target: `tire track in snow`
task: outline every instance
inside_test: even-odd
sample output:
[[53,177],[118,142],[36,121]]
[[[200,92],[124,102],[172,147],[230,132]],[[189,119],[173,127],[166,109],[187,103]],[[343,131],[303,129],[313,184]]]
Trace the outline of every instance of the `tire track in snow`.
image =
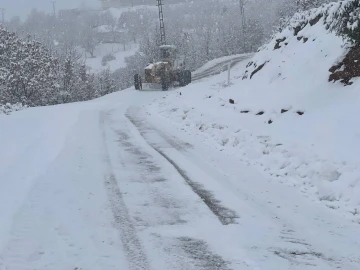
[[113,214],[115,223],[115,228],[119,231],[121,240],[125,251],[130,270],[150,270],[151,268],[146,255],[139,239],[135,228],[132,222],[121,192],[119,188],[115,174],[114,174],[107,145],[106,143],[107,139],[105,127],[106,114],[103,112],[100,117],[100,124],[102,132],[105,160],[107,167],[107,173],[104,177],[104,182]]
[[[189,221],[181,218],[187,214],[185,207],[180,200],[171,194],[169,185],[169,181],[162,169],[161,164],[157,163],[153,156],[139,145],[133,143],[128,133],[123,131],[114,129],[114,133],[119,137],[118,141],[121,145],[121,149],[129,154],[125,156],[129,165],[134,167],[131,169],[135,171],[137,176],[131,178],[130,182],[140,184],[144,186],[144,192],[140,195],[146,197],[150,200],[152,206],[158,207],[158,209],[153,209],[151,221],[149,220],[145,222],[145,227],[149,227],[158,225],[176,225],[185,224]],[[136,211],[137,221],[145,221],[146,219],[141,211]],[[142,205],[148,205],[149,201],[145,200]],[[135,226],[139,228],[138,223],[134,222]],[[152,219],[156,216],[156,222]]]
[[[169,181],[164,175],[162,166],[163,160],[160,164],[152,154],[159,155],[155,150],[151,149],[150,152],[127,132],[122,129],[111,128],[116,135],[117,141],[121,147],[121,151],[127,152],[126,158],[126,162],[123,166],[131,165],[131,170],[136,171],[136,177],[130,179],[128,184],[133,183],[138,186],[140,184],[144,187],[140,195],[151,200],[146,200],[146,204],[142,204],[141,211],[139,208],[136,212],[134,224],[137,228],[142,227],[153,228],[157,228],[164,225],[170,228],[174,226],[185,226],[190,220],[182,218],[188,210],[192,211],[182,204],[178,197],[169,190]],[[153,250],[156,246],[159,252],[153,253],[146,252],[148,254],[157,255],[161,254],[162,262],[152,266],[156,269],[190,270],[188,269],[209,270],[230,270],[229,266],[230,262],[224,259],[213,251],[204,240],[191,238],[185,235],[177,237],[164,235],[156,233],[149,234],[151,240],[144,244],[144,249],[150,243],[146,248]],[[150,211],[152,218],[148,224],[146,216]],[[124,126],[132,125],[128,120]],[[137,192],[130,196],[140,196]],[[149,204],[154,208],[148,208]],[[129,210],[133,209],[129,205]],[[155,217],[156,222],[152,222]],[[157,179],[161,179],[159,183]],[[159,213],[159,208],[162,209]]]
[[[220,201],[216,199],[213,193],[208,190],[202,185],[191,179],[186,172],[186,171],[179,167],[174,160],[169,157],[162,149],[155,144],[148,141],[146,139],[144,136],[144,132],[141,131],[141,122],[136,120],[133,116],[128,113],[126,116],[134,126],[138,129],[140,133],[150,146],[172,165],[190,187],[202,200],[214,215],[218,218],[220,222],[224,225],[236,224],[236,221],[239,217],[236,212],[223,206]],[[174,148],[178,148],[177,144]]]
[[176,240],[178,240],[178,244],[189,257],[195,262],[199,269],[210,270],[231,270],[228,266],[229,262],[225,261],[222,257],[217,254],[213,253],[209,248],[206,242],[196,239],[188,237],[181,237]]
[[188,176],[186,172],[177,165],[175,161],[174,161],[159,148],[154,146],[150,144],[153,148],[155,150],[169,162],[183,178],[193,191],[198,195],[211,211],[218,218],[220,222],[224,225],[236,224],[236,221],[239,217],[234,211],[223,206],[222,206],[220,201],[216,199],[214,195],[210,191],[206,190],[204,186],[194,181]]

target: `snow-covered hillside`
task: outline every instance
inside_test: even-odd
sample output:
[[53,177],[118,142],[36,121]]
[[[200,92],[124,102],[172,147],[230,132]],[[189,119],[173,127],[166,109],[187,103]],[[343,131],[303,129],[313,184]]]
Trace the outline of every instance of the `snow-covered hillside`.
[[[278,34],[256,54],[250,62],[243,63],[232,71],[232,84],[226,87],[226,73],[206,81],[195,83],[187,88],[169,93],[165,99],[154,101],[149,109],[149,113],[161,115],[179,128],[198,136],[210,145],[259,169],[276,181],[298,187],[303,194],[316,202],[321,202],[331,209],[338,209],[340,213],[355,221],[360,222],[360,156],[357,152],[360,148],[360,127],[357,123],[360,112],[360,82],[358,78],[351,79],[352,85],[345,86],[340,82],[329,82],[330,68],[341,62],[350,50],[351,43],[344,39],[338,27],[345,21],[346,7],[359,1],[346,1],[338,3],[331,3],[320,8],[297,14],[290,21],[288,27]],[[347,25],[348,29],[356,29],[356,23],[353,19],[360,10],[355,8]],[[340,65],[339,70],[346,68]]]
[[[138,44],[127,44],[125,47],[123,44],[111,43],[106,43],[104,44],[99,44],[96,48],[94,52],[95,57],[93,58],[90,57],[86,58],[86,65],[90,68],[92,72],[98,72],[105,69],[109,68],[111,72],[121,68],[126,67],[125,58],[133,55],[137,52],[138,48]],[[103,62],[103,58],[108,55],[111,55],[115,58],[112,60]]]
[[[126,67],[125,58],[133,55],[138,51],[139,45],[133,41],[130,35],[128,35],[129,27],[134,27],[133,24],[139,23],[135,21],[137,15],[140,19],[144,14],[154,13],[157,9],[157,5],[143,5],[131,7],[117,8],[109,8],[99,12],[100,16],[110,16],[109,23],[114,25],[107,25],[107,24],[99,26],[96,30],[98,32],[118,32],[125,33],[122,39],[127,42],[111,43],[107,42],[98,44],[93,53],[95,57],[90,57],[89,53],[82,52],[86,57],[86,65],[94,72],[98,72],[106,69],[110,69],[110,71],[114,71],[120,68]],[[125,13],[131,13],[121,24],[120,22],[121,16]],[[112,58],[108,61],[104,61],[108,56]]]

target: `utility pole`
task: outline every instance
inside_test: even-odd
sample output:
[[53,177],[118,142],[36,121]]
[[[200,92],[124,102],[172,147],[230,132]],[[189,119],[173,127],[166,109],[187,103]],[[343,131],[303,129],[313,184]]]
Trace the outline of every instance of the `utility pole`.
[[53,5],[53,15],[55,19],[56,17],[56,1],[54,0],[52,1],[51,1]]
[[239,0],[240,12],[242,28],[243,40],[243,48],[245,53],[247,51],[246,44],[246,25],[245,8],[245,3],[248,1],[244,0]]
[[160,29],[160,39],[161,45],[166,45],[166,41],[165,28],[164,22],[163,7],[162,0],[157,0],[157,4],[159,13]]
[[5,25],[5,8],[0,8],[2,16],[2,24]]
[[50,48],[51,52],[54,45],[55,39],[56,20],[56,1],[54,0],[52,1],[50,2],[52,2],[53,12],[53,25],[51,31],[51,35],[50,39],[51,37],[50,44],[51,44]]

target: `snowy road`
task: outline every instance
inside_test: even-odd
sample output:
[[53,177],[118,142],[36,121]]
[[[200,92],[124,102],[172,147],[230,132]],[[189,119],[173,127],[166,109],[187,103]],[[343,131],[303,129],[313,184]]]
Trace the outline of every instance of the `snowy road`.
[[202,68],[192,73],[192,79],[193,81],[197,81],[211,76],[216,75],[228,69],[228,65],[230,62],[230,67],[232,68],[238,64],[239,63],[245,60],[250,58],[253,54],[245,54],[243,55],[238,55],[231,57],[224,57],[224,59],[215,59],[215,60],[208,63]]
[[[42,115],[46,112],[50,116],[55,107],[57,115],[72,108],[75,120],[58,155],[32,182],[25,196],[16,198],[23,203],[13,213],[7,231],[3,227],[0,233],[0,270],[7,270],[81,270],[115,269],[128,270],[165,270],[169,269],[224,270],[232,269],[291,270],[315,269],[324,270],[339,269],[360,270],[360,233],[359,226],[345,220],[332,211],[305,198],[296,189],[270,181],[225,153],[208,148],[199,140],[164,123],[161,117],[151,113],[144,104],[167,93],[140,93],[134,90],[126,90],[92,102],[45,108],[33,112]],[[5,179],[1,178],[3,197],[6,193]],[[7,202],[16,196],[16,186]],[[47,123],[49,130],[58,123]],[[35,139],[33,147],[43,142]],[[28,117],[25,112],[15,117]],[[65,116],[57,121],[68,121]],[[1,220],[6,223],[4,215]]]

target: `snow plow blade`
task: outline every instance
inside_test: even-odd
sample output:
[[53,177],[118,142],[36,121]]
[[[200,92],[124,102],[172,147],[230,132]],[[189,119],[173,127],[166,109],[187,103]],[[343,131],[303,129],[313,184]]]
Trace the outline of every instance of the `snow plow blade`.
[[162,91],[162,87],[161,84],[153,83],[143,83],[142,86],[142,91]]

